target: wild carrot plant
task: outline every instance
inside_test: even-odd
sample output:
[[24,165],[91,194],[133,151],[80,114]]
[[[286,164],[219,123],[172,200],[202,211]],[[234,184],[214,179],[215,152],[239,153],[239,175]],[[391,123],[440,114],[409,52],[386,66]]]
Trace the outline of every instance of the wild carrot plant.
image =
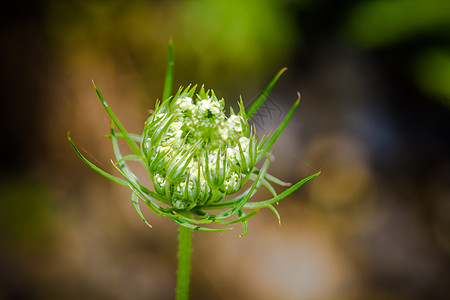
[[[273,205],[286,197],[320,173],[316,173],[292,185],[276,178],[267,172],[271,158],[270,150],[292,117],[300,101],[300,95],[279,126],[273,133],[258,140],[255,129],[249,125],[249,120],[266,100],[270,92],[285,69],[281,70],[268,85],[258,99],[246,110],[242,101],[238,102],[239,111],[235,113],[231,107],[229,114],[225,115],[225,100],[217,97],[213,91],[196,85],[179,88],[175,95],[171,96],[173,77],[173,54],[172,43],[169,43],[169,58],[162,100],[157,102],[154,111],[145,122],[142,134],[129,134],[105,100],[98,88],[94,86],[102,105],[111,119],[110,135],[115,158],[114,167],[122,177],[117,177],[96,166],[82,155],[68,135],[69,141],[80,158],[93,169],[107,178],[132,190],[132,202],[138,214],[146,224],[150,226],[140,209],[140,201],[158,215],[170,217],[179,224],[179,238],[177,288],[177,299],[189,299],[191,243],[192,230],[209,231],[220,231],[229,230],[228,226],[237,223],[242,223],[244,237],[248,229],[248,220],[262,208],[270,208],[280,221],[279,214]],[[153,184],[153,190],[142,185],[137,177],[126,163],[130,161],[137,161],[146,169]],[[272,198],[264,201],[254,202],[249,201],[261,185],[272,193]],[[122,156],[117,139],[124,139],[131,150],[132,154]],[[290,187],[279,194],[273,189],[273,184]],[[242,192],[242,187],[249,180],[252,184]],[[218,223],[219,227],[207,227],[212,223]]]

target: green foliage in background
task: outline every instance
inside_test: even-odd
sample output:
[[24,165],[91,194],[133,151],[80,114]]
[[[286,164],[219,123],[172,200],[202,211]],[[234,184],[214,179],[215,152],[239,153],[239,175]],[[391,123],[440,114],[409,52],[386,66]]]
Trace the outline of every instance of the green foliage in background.
[[404,57],[411,57],[409,62],[410,68],[411,79],[415,80],[418,87],[446,105],[450,107],[450,49],[450,1],[444,0],[374,0],[357,3],[350,11],[344,29],[345,34],[358,44],[368,49],[377,49],[404,44],[405,45],[412,45]]
[[291,0],[275,1],[271,0],[249,1],[226,0],[210,1],[139,1],[135,0],[87,1],[50,1],[48,7],[48,34],[63,50],[62,55],[72,57],[88,51],[85,59],[90,60],[99,57],[117,57],[122,64],[132,64],[143,76],[145,82],[157,79],[155,70],[162,70],[161,58],[166,50],[160,46],[171,36],[177,41],[177,52],[179,56],[177,63],[177,79],[204,82],[207,77],[209,85],[225,85],[232,88],[234,83],[246,79],[248,87],[265,77],[264,74],[286,63],[286,59],[291,57],[294,44],[299,42],[300,38],[295,26],[294,21],[286,7]]

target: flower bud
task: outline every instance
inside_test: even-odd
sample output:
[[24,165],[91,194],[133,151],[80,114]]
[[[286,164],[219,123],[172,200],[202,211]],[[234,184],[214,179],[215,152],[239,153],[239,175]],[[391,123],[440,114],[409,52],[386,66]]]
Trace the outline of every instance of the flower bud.
[[[229,117],[224,114],[224,99],[218,99],[212,90],[205,91],[203,85],[195,96],[196,86],[179,89],[173,98],[169,95],[172,87],[173,59],[169,54],[168,70],[163,93],[164,101],[156,103],[155,111],[146,121],[142,136],[128,133],[107,103],[98,88],[94,85],[97,94],[111,120],[110,136],[116,161],[114,166],[123,178],[116,177],[95,165],[82,155],[69,136],[69,141],[79,157],[96,172],[117,183],[132,188],[132,203],[141,218],[148,224],[138,204],[142,201],[158,215],[171,217],[180,225],[191,229],[210,231],[223,231],[224,229],[209,228],[202,226],[214,222],[221,225],[226,225],[242,222],[244,236],[247,231],[249,218],[257,213],[260,208],[270,208],[279,219],[278,213],[273,205],[286,197],[310,180],[319,175],[320,171],[296,183],[282,193],[278,195],[270,183],[286,186],[290,185],[267,173],[271,155],[269,151],[292,117],[300,101],[300,95],[282,122],[270,138],[266,136],[258,145],[254,128],[250,128],[248,121],[264,102],[285,68],[278,73],[246,112],[242,100],[238,102],[239,112],[235,113],[231,107]],[[154,187],[154,192],[140,183],[138,178],[127,165],[127,161],[139,161],[146,167]],[[270,200],[256,202],[247,202],[262,184],[274,195]],[[122,156],[117,139],[123,137],[133,154]],[[253,182],[249,188],[241,194],[218,203],[222,199],[239,191],[249,178]],[[261,169],[255,168],[255,163],[264,158]],[[237,219],[225,220],[237,213]],[[209,210],[221,210],[216,215]],[[251,213],[245,213],[244,209],[251,209]],[[115,133],[116,126],[120,134]],[[140,141],[140,147],[135,143]]]
[[226,116],[224,110],[224,100],[218,100],[213,91],[205,91],[203,86],[195,97],[196,86],[179,91],[174,98],[157,106],[154,113],[147,120],[143,136],[143,152],[148,160],[149,173],[155,186],[155,191],[171,200],[174,207],[178,209],[184,209],[216,202],[240,189],[247,179],[255,164],[257,150],[256,143],[256,137],[250,132],[242,102],[240,104],[240,111],[237,115],[231,109],[230,116]]

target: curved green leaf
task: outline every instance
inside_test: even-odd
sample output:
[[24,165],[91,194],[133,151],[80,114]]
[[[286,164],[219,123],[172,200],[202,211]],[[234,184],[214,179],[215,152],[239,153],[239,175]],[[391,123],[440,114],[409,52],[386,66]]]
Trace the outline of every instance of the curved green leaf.
[[152,227],[149,223],[145,218],[142,213],[139,206],[139,199],[135,192],[132,192],[132,196],[131,197],[133,205],[136,211],[141,218],[145,223],[146,224],[147,224],[151,229]]
[[246,113],[247,119],[250,119],[259,108],[266,100],[271,91],[278,80],[281,76],[287,69],[288,68],[282,68],[272,80],[269,84],[264,90],[262,94],[253,103],[247,111]]
[[70,137],[69,134],[67,137],[71,145],[76,152],[77,154],[82,160],[85,163],[95,171],[114,182],[124,186],[128,186],[127,182],[122,179],[112,175],[98,167],[94,164],[84,157],[75,145],[73,141]]
[[258,161],[269,151],[280,135],[285,128],[292,117],[301,100],[301,96],[298,92],[298,97],[296,101],[288,113],[283,121],[279,126],[275,132],[263,147],[262,151],[259,154],[257,160]]
[[130,136],[124,127],[118,119],[114,113],[105,100],[103,96],[97,87],[94,82],[92,82],[95,90],[100,100],[106,111],[113,121],[123,136],[129,146],[134,153],[139,156],[144,160],[146,159],[139,148]]
[[278,195],[278,196],[271,199],[265,201],[255,202],[247,202],[244,206],[245,209],[252,209],[266,207],[275,203],[283,199],[294,192],[295,191],[307,182],[321,174],[321,171],[318,172],[302,180],[289,188]]

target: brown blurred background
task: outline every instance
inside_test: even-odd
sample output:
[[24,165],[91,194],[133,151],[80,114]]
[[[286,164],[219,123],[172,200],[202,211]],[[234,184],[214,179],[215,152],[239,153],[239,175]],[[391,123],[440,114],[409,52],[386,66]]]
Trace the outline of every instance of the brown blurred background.
[[[0,57],[2,146],[0,180],[0,299],[173,299],[175,286],[177,227],[174,222],[144,210],[154,229],[147,228],[132,209],[129,190],[108,181],[83,164],[65,139],[68,131],[87,157],[111,172],[111,146],[105,137],[110,121],[97,99],[90,80],[94,80],[129,131],[140,133],[149,111],[162,93],[169,37],[173,38],[175,50],[175,87],[192,83],[206,84],[233,106],[241,95],[248,106],[281,67],[289,68],[269,97],[276,110],[259,120],[259,132],[273,130],[296,99],[297,90],[304,96],[298,111],[275,147],[271,173],[292,183],[321,169],[323,174],[279,204],[282,227],[270,211],[262,211],[250,220],[248,236],[239,239],[240,225],[223,234],[194,232],[192,299],[446,299],[449,284],[450,220],[450,0],[296,1],[292,0],[228,1],[49,0],[45,1],[12,1],[1,9]],[[262,200],[271,196],[263,190],[255,198]]]

